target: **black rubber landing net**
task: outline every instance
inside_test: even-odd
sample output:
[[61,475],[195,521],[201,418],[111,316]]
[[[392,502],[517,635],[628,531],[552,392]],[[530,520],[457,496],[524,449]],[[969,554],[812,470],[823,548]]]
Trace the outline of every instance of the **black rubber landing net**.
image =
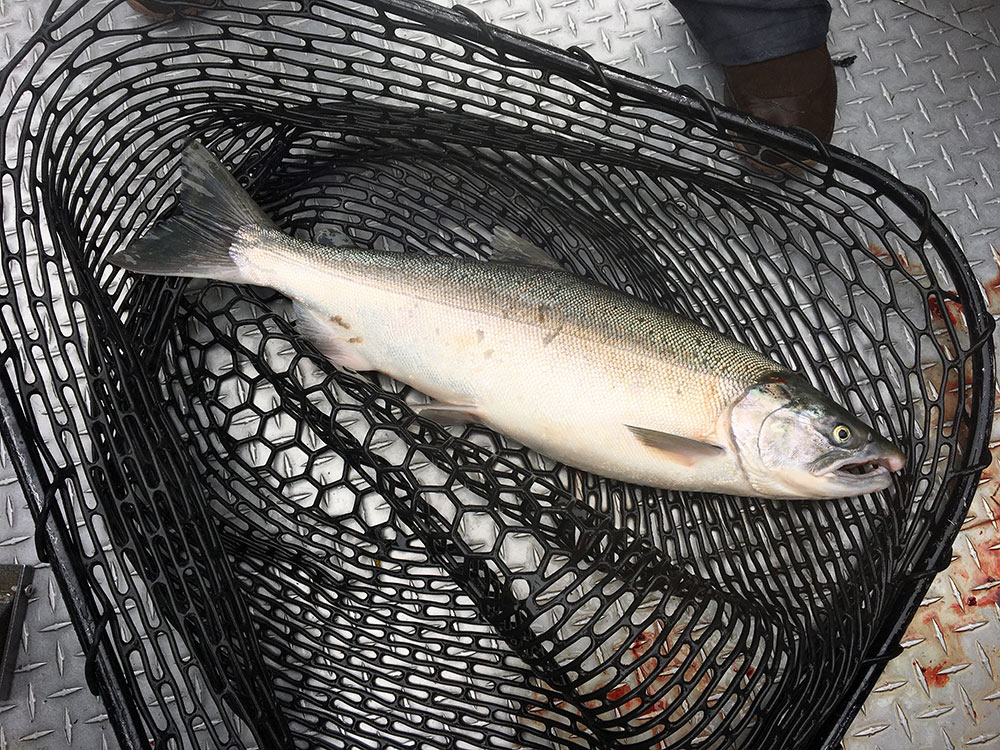
[[[978,478],[991,414],[992,328],[969,267],[921,195],[860,159],[723,111],[691,91],[666,89],[492,28],[471,15],[414,2],[272,2],[243,9],[235,0],[183,20],[153,22],[118,4],[56,3],[46,12],[37,35],[4,73],[3,234],[4,430],[38,520],[38,541],[60,578],[88,655],[90,684],[101,692],[123,747],[164,748],[264,747],[793,748],[835,743],[886,660],[933,573],[943,565]],[[362,246],[485,257],[493,227],[503,225],[551,251],[565,267],[704,322],[795,368],[906,448],[909,467],[887,493],[838,501],[774,502],[623,486],[556,465],[478,426],[442,428],[413,416],[409,391],[383,378],[338,372],[295,332],[288,300],[254,287],[127,276],[104,261],[172,206],[176,156],[194,138],[218,155],[284,230],[320,242],[341,226]],[[801,168],[758,171],[748,161],[764,147]]]

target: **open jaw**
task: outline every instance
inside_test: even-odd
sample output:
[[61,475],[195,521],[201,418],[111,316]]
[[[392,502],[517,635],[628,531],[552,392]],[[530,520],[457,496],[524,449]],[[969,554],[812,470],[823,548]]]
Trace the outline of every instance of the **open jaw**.
[[867,460],[869,461],[847,463],[843,464],[833,471],[835,474],[842,477],[855,476],[868,477],[877,476],[889,473],[889,467],[878,460]]
[[825,472],[826,475],[850,481],[860,478],[869,479],[879,478],[887,475],[902,468],[902,461],[894,456],[877,456],[863,459],[847,459],[837,463]]

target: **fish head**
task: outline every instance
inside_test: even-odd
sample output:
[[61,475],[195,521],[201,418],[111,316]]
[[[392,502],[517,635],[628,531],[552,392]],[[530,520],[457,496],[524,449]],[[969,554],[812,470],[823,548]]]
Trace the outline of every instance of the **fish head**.
[[891,484],[891,474],[904,468],[905,458],[900,449],[799,377],[788,372],[766,376],[748,389],[734,405],[730,415],[730,429],[741,467],[749,482],[763,497],[790,498],[840,498],[885,490]]

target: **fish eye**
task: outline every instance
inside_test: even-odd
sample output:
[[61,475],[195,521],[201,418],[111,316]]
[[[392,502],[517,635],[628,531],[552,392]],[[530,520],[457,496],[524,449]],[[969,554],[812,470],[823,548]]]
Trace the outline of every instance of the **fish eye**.
[[835,443],[839,445],[843,445],[850,441],[852,434],[851,428],[844,424],[837,424],[832,431],[832,436]]

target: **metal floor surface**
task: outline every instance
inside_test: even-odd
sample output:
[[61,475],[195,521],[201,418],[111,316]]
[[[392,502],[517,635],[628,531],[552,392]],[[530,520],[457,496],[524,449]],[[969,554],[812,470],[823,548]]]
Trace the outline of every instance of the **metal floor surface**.
[[[829,42],[835,57],[858,55],[853,65],[838,70],[840,93],[835,144],[860,154],[928,193],[935,209],[955,234],[984,286],[993,313],[1000,314],[1000,24],[1000,3],[964,0],[943,5],[915,0],[835,2]],[[903,641],[903,653],[889,665],[843,742],[847,750],[1000,747],[1000,432],[994,429],[993,460],[956,542],[951,567],[936,580]],[[721,100],[721,71],[706,59],[672,6],[663,0],[469,0],[465,3],[489,21],[561,47],[579,45],[598,59],[667,84],[690,84]],[[10,701],[0,703],[0,750],[57,750],[68,747],[109,748],[117,746],[101,706],[85,686],[82,653],[58,591],[46,566],[38,569],[21,642],[19,664]],[[0,561],[38,563],[32,541],[33,523],[7,460],[0,458]],[[42,10],[30,0],[0,0],[0,65],[26,42]]]

